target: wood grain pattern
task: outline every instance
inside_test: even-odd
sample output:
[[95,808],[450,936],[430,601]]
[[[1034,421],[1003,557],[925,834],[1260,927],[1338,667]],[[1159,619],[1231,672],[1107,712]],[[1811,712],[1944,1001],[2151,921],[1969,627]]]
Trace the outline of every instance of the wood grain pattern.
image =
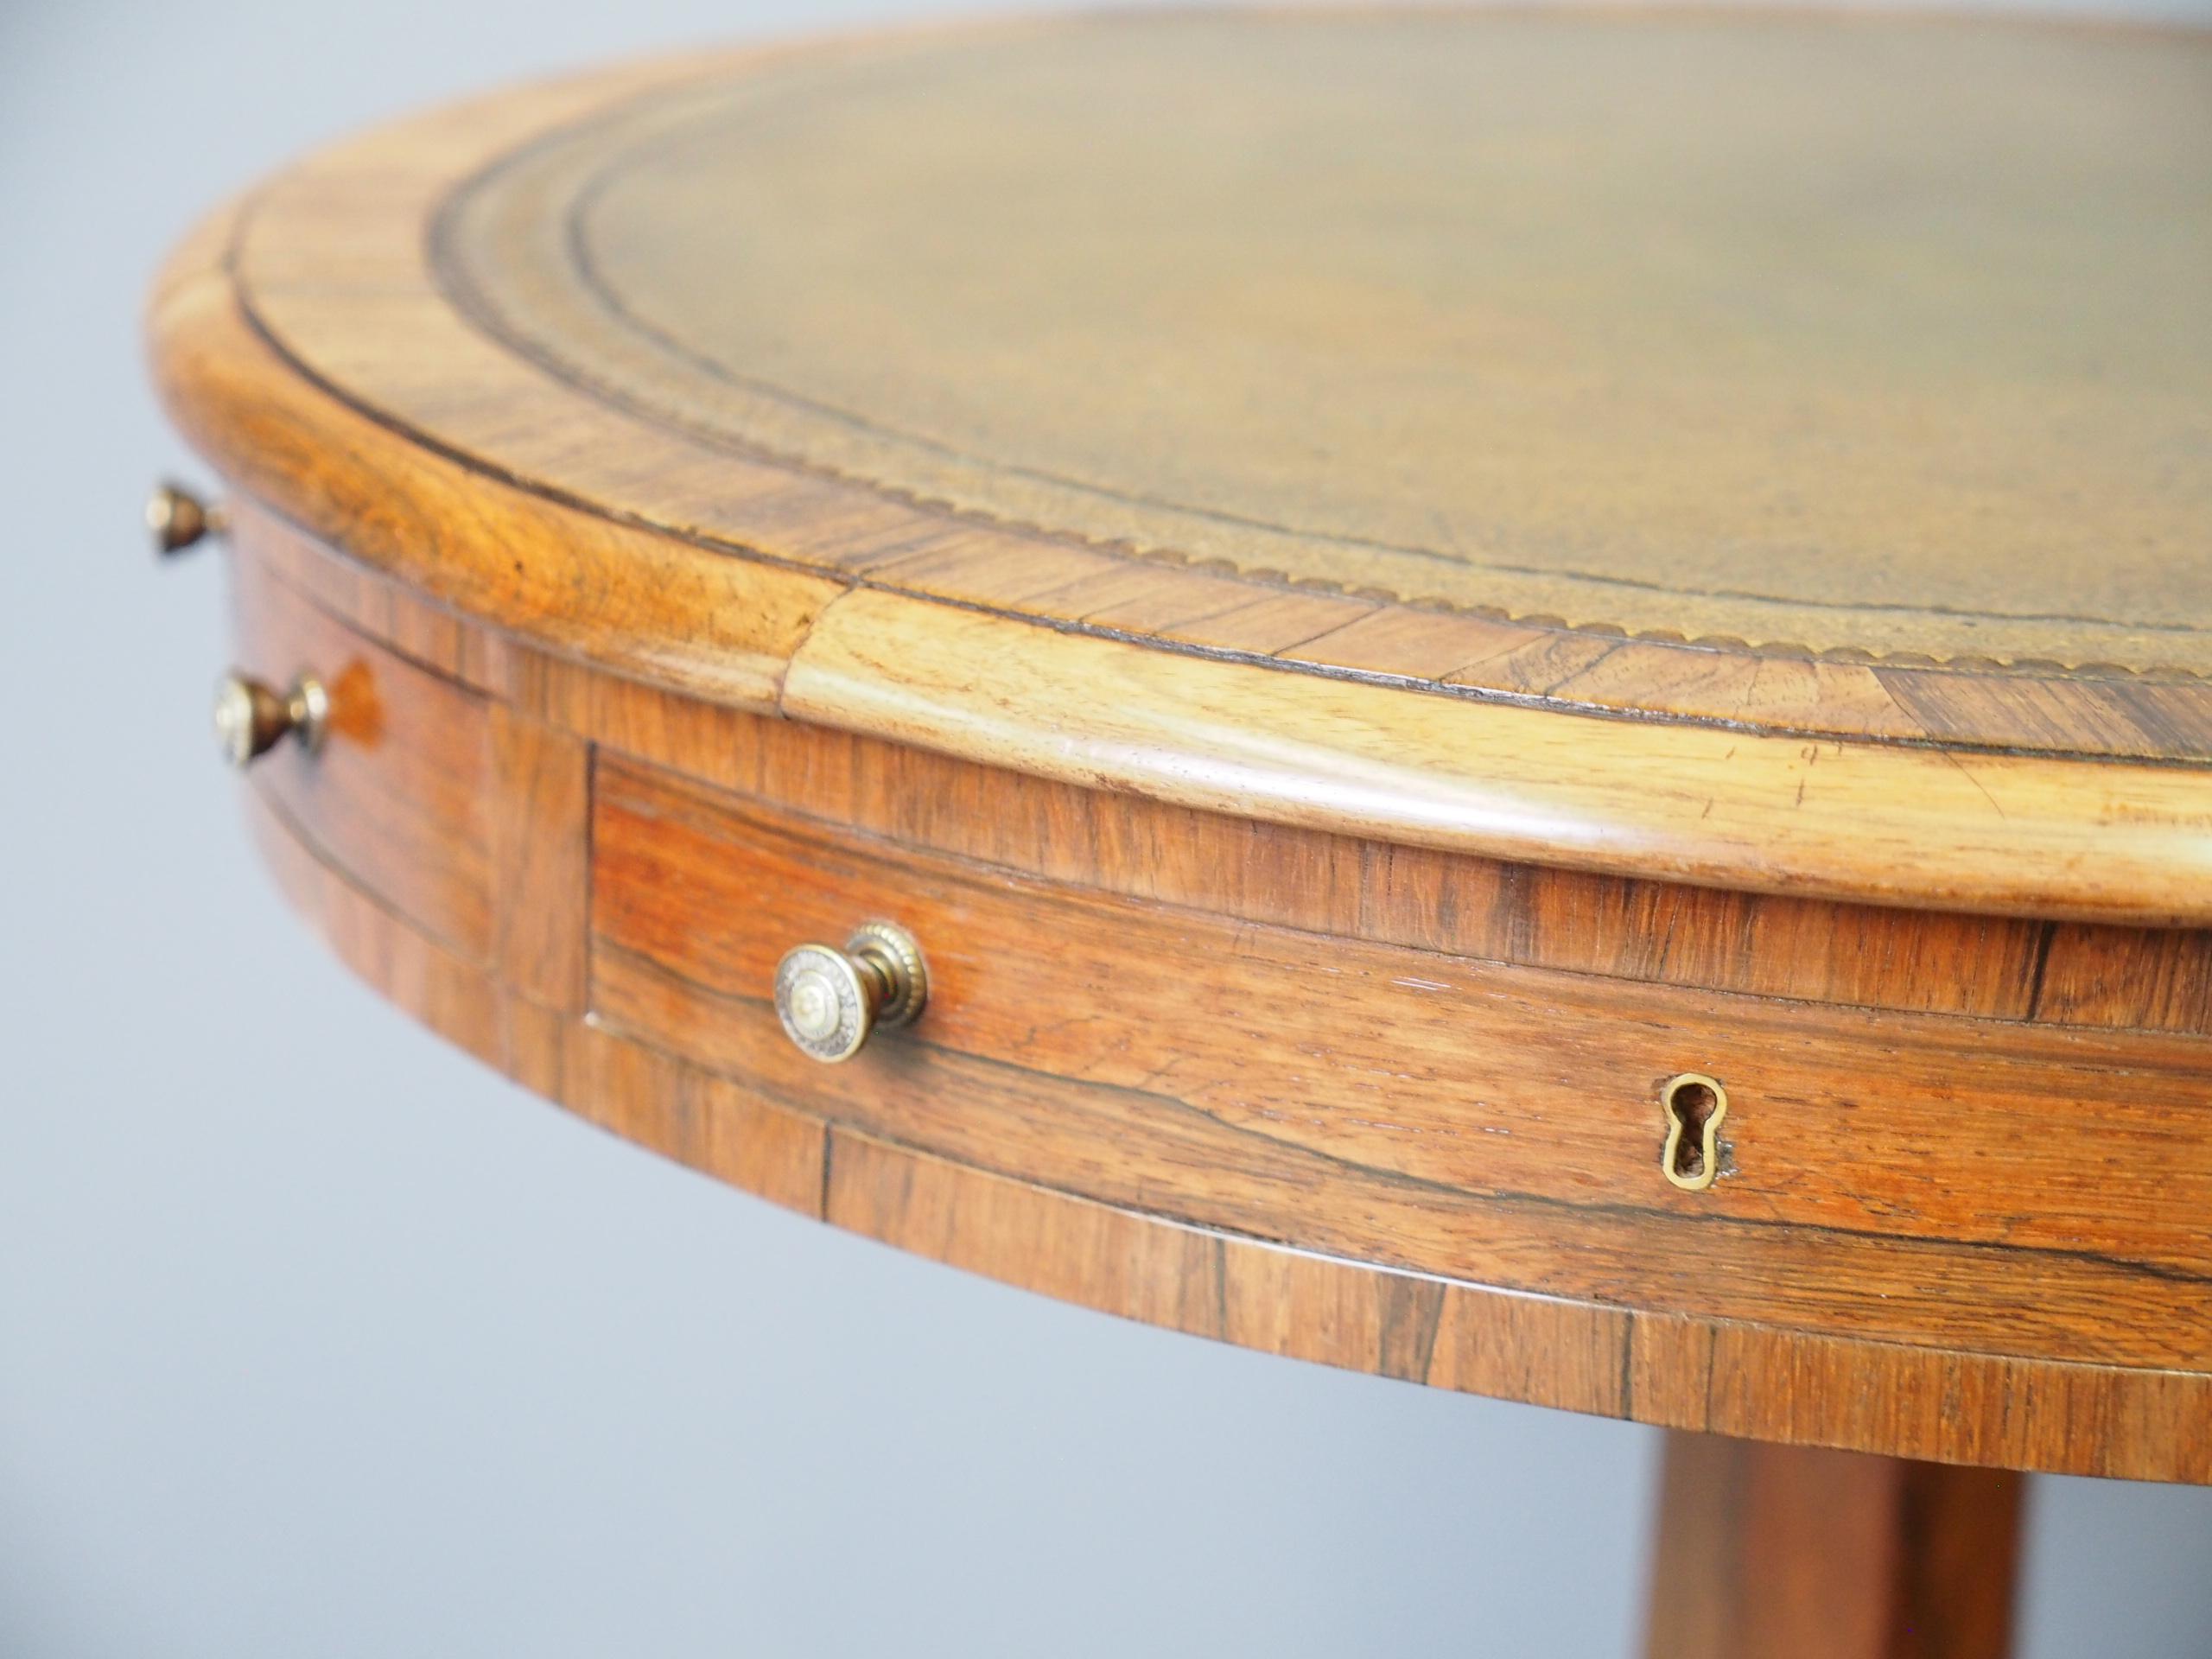
[[[569,137],[632,98],[673,113],[783,62],[813,62],[805,52],[697,60],[541,88],[438,113],[310,159],[187,245],[159,287],[153,322],[156,367],[179,421],[229,470],[297,521],[427,594],[556,655],[584,658],[637,681],[734,707],[798,713],[969,759],[1136,791],[1221,813],[1602,874],[1902,906],[2158,925],[2212,918],[2203,874],[2212,690],[2142,656],[2116,666],[2086,642],[2069,666],[1753,648],[1724,639],[1669,639],[1418,603],[1293,573],[1148,557],[1067,523],[1027,528],[865,485],[638,413],[637,387],[588,390],[479,324],[432,267],[433,226],[458,187],[511,151]],[[2194,77],[2205,54],[2196,35],[2098,34],[2096,77]],[[2050,26],[2003,26],[2023,60],[2071,61]],[[1024,24],[977,50],[1052,33]],[[2121,105],[2152,121],[2160,93]]]
[[[1779,900],[1778,932],[1744,931],[1743,896],[1662,887],[1638,897],[1599,880],[1206,817],[675,697],[486,637],[249,512],[236,556],[245,611],[265,587],[296,626],[378,652],[375,626],[406,634],[420,675],[474,675],[490,719],[482,816],[506,847],[481,958],[413,931],[333,855],[283,817],[266,826],[272,857],[351,962],[397,1001],[533,1087],[635,1141],[824,1213],[840,1224],[1071,1299],[1212,1336],[1427,1382],[1680,1426],[1942,1459],[2211,1479],[2205,1332],[2203,1039],[2156,1032],[2175,969],[2156,945],[2196,936],[2027,926],[2018,954],[1995,947],[2012,923]],[[834,1071],[799,1060],[762,1000],[773,956],[801,936],[836,937],[866,910],[920,926],[939,982],[925,1026]],[[1719,1071],[1732,1089],[1729,1175],[1704,1195],[1658,1179],[1657,1078],[1686,1063]],[[2093,950],[2102,1022],[2052,1026],[2034,980]],[[1783,999],[1694,984],[1738,957],[1759,940],[1802,995]],[[2088,1156],[2050,1128],[2057,1117],[2111,1132]],[[1876,938],[1879,954],[1846,975],[1832,965]]]
[[518,994],[442,943],[410,926],[374,894],[353,882],[299,835],[261,791],[249,794],[248,812],[256,839],[283,892],[343,962],[401,1010],[480,1059],[598,1125],[781,1205],[810,1214],[820,1214],[826,1130],[819,1120],[792,1111],[639,1046],[608,1037],[582,1019]]
[[2122,1028],[2140,1027],[2212,1034],[2204,931],[2081,925],[1850,905],[1595,875],[1236,818],[965,763],[925,750],[747,713],[595,672],[473,627],[243,503],[234,510],[238,556],[343,616],[372,639],[404,639],[414,659],[597,747],[865,833],[1037,876],[1265,923],[1489,960],[1819,1002]]
[[494,928],[489,706],[482,697],[413,664],[340,622],[279,582],[241,582],[234,587],[238,665],[280,688],[302,672],[321,678],[330,693],[332,713],[322,753],[310,758],[293,744],[283,744],[257,764],[257,779],[290,821],[384,900],[474,962],[486,958]]
[[493,955],[499,977],[521,995],[572,1014],[583,1012],[587,998],[588,938],[576,896],[588,888],[589,754],[585,744],[496,703],[492,716],[493,848],[497,930]]
[[1649,1593],[1648,1659],[2001,1659],[2008,1652],[2021,1512],[2021,1481],[2012,1471],[1954,1468],[1813,1448],[1770,1446],[1710,1436],[1672,1435],[1669,1440]]
[[286,893],[350,968],[402,1008],[498,1069],[627,1139],[781,1203],[903,1248],[1083,1306],[1290,1356],[1451,1388],[1719,1434],[1878,1451],[1910,1458],[2146,1478],[2212,1482],[2212,1381],[2198,1374],[1921,1350],[1863,1339],[1652,1314],[1428,1277],[1197,1228],[933,1156],[815,1115],[516,995],[400,919],[302,842],[255,792],[252,816],[264,852]]
[[[1037,22],[645,66],[442,110],[311,157],[195,232],[159,279],[149,320],[156,376],[180,423],[230,477],[241,661],[272,681],[314,668],[334,692],[330,744],[257,767],[248,808],[276,878],[345,961],[407,1014],[609,1133],[828,1223],[1037,1292],[1185,1332],[1402,1379],[1770,1445],[1682,1440],[1670,1459],[1650,1651],[1820,1659],[1986,1659],[2005,1645],[2019,1469],[2212,1483],[2212,709],[2196,441],[2207,345],[2194,280],[2204,152],[2179,142],[2212,74],[2212,35],[2020,24],[1681,16]],[[931,963],[929,1011],[838,1069],[802,1059],[766,1001],[777,956],[879,915],[913,927]],[[1132,145],[1171,156],[1207,113],[1251,131],[1365,98],[1383,58],[1430,81],[1369,111],[1288,216],[1280,191],[1117,215]],[[1546,118],[1465,89],[1516,61],[1624,124],[1541,159],[1568,186],[1610,143],[1636,188],[1617,214],[1535,213],[1505,257],[1479,259],[1483,124]],[[1211,44],[1171,73],[1219,85],[1126,130],[1024,216],[1025,187],[931,198],[976,143],[1041,165],[1086,105],[1009,89],[1107,84],[1159,31]],[[1677,81],[1796,52],[1835,96],[1740,90],[1670,152],[1617,144],[1660,94],[1618,76],[1629,36],[1684,54]],[[2023,175],[2081,207],[2069,226],[2144,279],[2061,294],[2037,271],[1949,252],[2017,222]],[[1729,1088],[1719,1179],[1691,1193],[1662,1178],[1663,1079],[1690,1069]],[[888,123],[950,62],[1000,67],[941,120],[825,168],[810,122]],[[1836,210],[1812,265],[1773,215],[1665,214],[1677,270],[1637,230],[1654,201],[1756,201],[1777,177]],[[1849,169],[1873,156],[1904,194],[1953,173],[1955,213],[1866,237]],[[2019,173],[2043,97],[2112,116],[2063,181]],[[1426,185],[1388,146],[1427,120],[1469,141],[1419,209],[1331,224]],[[796,226],[734,274],[699,227]],[[989,438],[917,460],[899,446],[936,421]],[[1320,359],[1334,397],[1283,397],[1269,378]],[[1825,275],[1845,246],[1895,253],[1840,289]],[[842,116],[836,99],[889,67],[911,79]],[[1071,213],[1087,227],[1026,260],[1019,239]],[[1856,134],[1870,84],[1899,112],[1894,131]],[[1517,259],[1564,274],[1503,305]],[[1621,244],[1611,264],[1567,257],[1601,223]],[[900,283],[849,283],[895,243]],[[1923,99],[1970,62],[1976,99]],[[1684,327],[1637,329],[1654,294]],[[603,313],[560,321],[583,283]]]
[[[593,1010],[613,1027],[889,1137],[1032,1179],[1293,1244],[1529,1291],[2005,1352],[2212,1369],[2212,1117],[2198,1109],[2211,1058],[2199,1041],[2043,1033],[1943,1018],[1813,1014],[1768,1001],[1679,995],[1289,932],[1008,880],[881,843],[838,842],[804,821],[603,762],[594,790]],[[930,956],[933,1005],[928,1023],[830,1072],[791,1052],[764,1000],[780,953],[879,916],[908,926]],[[1678,1192],[1659,1175],[1659,1083],[1683,1069],[1720,1076],[1732,1095],[1720,1180],[1705,1193]]]
[[[1063,638],[1007,619],[944,609],[906,596],[856,589],[823,611],[786,671],[781,708],[789,715],[1088,786],[1122,789],[1186,805],[1573,868],[1620,871],[1697,884],[1989,912],[2173,924],[2209,916],[2202,865],[2212,836],[2212,792],[2196,770],[2110,764],[2068,769],[2017,756],[1754,737],[1713,728],[1592,720],[1494,702],[1459,706],[1448,723],[1379,688],[1313,677],[1255,697],[1239,665],[1110,640]],[[1028,711],[1065,704],[1071,686],[1096,687],[1082,721],[1031,721]]]
[[728,557],[572,507],[560,498],[502,482],[359,415],[283,364],[244,319],[221,261],[224,226],[213,224],[181,247],[156,299],[156,376],[173,413],[188,432],[227,431],[222,460],[238,482],[402,580],[416,594],[479,620],[503,625],[547,647],[619,665],[653,664],[652,678],[736,707],[773,708],[784,667],[815,613],[842,588],[836,582]]

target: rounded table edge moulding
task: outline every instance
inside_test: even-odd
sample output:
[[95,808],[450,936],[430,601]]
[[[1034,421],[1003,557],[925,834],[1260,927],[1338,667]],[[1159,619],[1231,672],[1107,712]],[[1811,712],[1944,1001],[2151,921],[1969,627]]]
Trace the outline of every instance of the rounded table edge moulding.
[[2155,925],[2212,923],[2212,778],[2195,766],[1800,737],[1687,721],[1607,715],[1217,653],[984,611],[626,520],[534,480],[508,478],[392,429],[288,359],[244,312],[226,256],[244,200],[205,219],[162,270],[148,319],[149,353],[165,409],[194,446],[241,493],[358,560],[409,582],[475,621],[652,686],[923,746],[967,760],[1234,815],[1614,874],[1902,906]]
[[[195,224],[158,272],[144,327],[159,400],[226,493],[157,484],[145,526],[161,559],[222,543],[232,653],[214,719],[266,874],[354,976],[496,1074],[625,1142],[821,1224],[1058,1301],[1281,1357],[1660,1428],[1668,1439],[1647,1586],[1646,1659],[2003,1659],[2028,1472],[2212,1483],[2212,494],[2197,472],[2212,368],[2191,262],[2212,34],[2057,18],[1507,4],[929,20],[619,63],[411,114],[316,149]],[[2067,231],[2022,245],[2097,261],[2099,305],[2005,261],[2010,201]],[[2052,94],[2108,115],[2094,140],[2037,124]],[[1561,281],[1529,287],[1512,249],[1548,240]],[[1952,245],[1948,202],[1993,204]],[[1646,28],[1687,50],[1656,78]]]

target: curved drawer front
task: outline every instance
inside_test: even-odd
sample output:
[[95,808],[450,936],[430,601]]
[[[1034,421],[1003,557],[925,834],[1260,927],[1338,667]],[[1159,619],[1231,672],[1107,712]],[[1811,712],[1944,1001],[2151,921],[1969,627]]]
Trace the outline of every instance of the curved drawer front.
[[[1630,1307],[2005,1354],[2188,1368],[2212,1363],[2212,1082],[2202,1039],[1813,1005],[1489,963],[1137,902],[885,841],[603,754],[594,786],[591,1005],[597,1020],[817,1115],[1024,1181],[1175,1219],[1408,1270]],[[927,956],[931,1001],[921,1020],[834,1068],[808,1061],[783,1037],[769,997],[781,954],[880,918],[909,928]],[[1662,1084],[1685,1071],[1710,1074],[1726,1088],[1718,1179],[1697,1192],[1664,1179]]]
[[[781,718],[653,690],[520,646],[240,505],[234,517],[241,667],[276,685],[312,671],[332,689],[329,736],[315,756],[285,742],[254,766],[257,821],[277,879],[342,957],[391,999],[512,1077],[624,1136],[835,1224],[1065,1299],[1255,1347],[1452,1387],[1683,1427],[1936,1459],[2161,1478],[2212,1479],[2212,1060],[2203,935],[1982,918],[1616,880],[1268,825],[1014,773]],[[785,1035],[772,1001],[779,961],[799,943],[844,945],[869,920],[908,929],[927,961],[927,1007],[837,1065],[806,1058]],[[1708,1185],[1685,1191],[1664,1173],[1669,1082],[1695,1073],[1725,1090]]]
[[482,696],[411,660],[328,613],[259,560],[242,557],[235,567],[236,661],[240,669],[277,686],[304,672],[320,678],[329,690],[330,715],[325,740],[312,757],[287,742],[256,761],[251,776],[266,801],[311,849],[412,923],[471,961],[487,960],[493,931],[491,836],[492,765],[490,706]]

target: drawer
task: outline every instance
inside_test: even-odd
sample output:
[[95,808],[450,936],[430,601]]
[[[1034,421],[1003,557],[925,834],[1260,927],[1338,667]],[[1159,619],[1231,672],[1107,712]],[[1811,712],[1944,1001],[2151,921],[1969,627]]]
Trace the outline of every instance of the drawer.
[[[590,1001],[598,1020],[812,1112],[962,1162],[1154,1214],[1357,1259],[1545,1294],[1901,1340],[1966,1342],[1992,1351],[2175,1365],[2211,1359],[2212,1128],[2201,1039],[1807,1004],[1472,960],[1138,902],[876,839],[628,762],[601,761],[594,779]],[[930,1004],[912,1028],[880,1033],[843,1065],[811,1062],[785,1039],[771,1003],[778,959],[801,941],[842,942],[859,922],[881,918],[911,930],[928,961]],[[1667,1080],[1706,1072],[1726,1089],[1717,1180],[1681,1191],[1662,1173]]]
[[235,663],[245,672],[280,688],[303,672],[323,681],[331,699],[325,740],[315,754],[284,742],[255,762],[251,780],[283,820],[321,858],[441,943],[475,963],[487,959],[493,935],[493,892],[490,837],[491,722],[486,699],[457,683],[408,660],[337,620],[243,550],[234,563]]

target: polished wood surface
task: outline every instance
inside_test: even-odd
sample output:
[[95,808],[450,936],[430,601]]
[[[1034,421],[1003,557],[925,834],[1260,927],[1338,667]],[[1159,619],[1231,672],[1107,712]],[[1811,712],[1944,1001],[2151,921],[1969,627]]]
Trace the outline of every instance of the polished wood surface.
[[1807,1447],[1772,1446],[1708,1435],[1669,1436],[1648,1597],[1647,1659],[2003,1659],[2010,1646],[2022,1506],[2022,1481],[2011,1471],[1955,1468]]
[[[2204,540],[2202,309],[2190,303],[2212,52],[2201,34],[2022,23],[1595,16],[1040,25],[642,68],[505,95],[340,146],[280,176],[181,251],[154,309],[156,365],[178,418],[222,464],[297,521],[484,621],[664,687],[1203,809],[1526,861],[1748,890],[2057,919],[2203,922],[2212,695],[2189,658]],[[818,170],[766,180],[739,111],[814,89],[825,123],[888,75],[906,99],[951,99],[963,53],[1007,65],[974,118],[1052,129],[1054,76],[1108,93],[1152,46],[1217,74],[1234,107],[1292,140],[1308,118],[1265,89],[1340,36],[1354,68],[1428,54],[1478,78],[1524,68],[1538,86],[1661,52],[1688,87],[1741,86],[1746,65],[1796,64],[1829,95],[1708,99],[1712,131],[1656,160],[1636,136],[1669,107],[1640,92],[1583,155],[1546,153],[1546,185],[1586,204],[1659,169],[1703,234],[1681,244],[1633,214],[1588,288],[1452,265],[1423,237],[1464,235],[1470,255],[1533,198],[1484,160],[1545,130],[1528,109],[1420,105],[1404,132],[1445,122],[1456,172],[1421,185],[1459,210],[1370,238],[1372,268],[1244,308],[1255,362],[1295,361],[1332,391],[1305,447],[1219,454],[1177,424],[1265,389],[1217,353],[1195,356],[1152,427],[1122,418],[1156,378],[1119,345],[1147,318],[1172,341],[1242,292],[1241,212],[1260,251],[1288,234],[1268,150],[1225,216],[1163,197],[1143,257],[1181,262],[1135,313],[1081,304],[1051,259],[986,257],[1020,226],[966,201],[954,115],[943,148],[869,149],[873,117],[792,137]],[[832,397],[848,368],[899,410],[928,385],[941,308],[976,302],[943,267],[963,233],[1010,319],[1052,350],[981,358],[957,397],[1043,442],[1143,438],[1141,467],[1232,467],[1235,492],[1286,480],[1333,529],[1312,561],[1130,538],[1055,484],[1019,510],[989,492],[1052,470],[982,447],[988,500],[952,479],[855,470],[734,409],[691,410],[679,383],[743,345],[706,330],[715,200],[778,224],[787,187],[845,238],[791,243],[829,293],[910,251],[914,276],[864,315],[912,349],[833,354],[789,270],[746,269],[790,302],[795,388],[745,394],[809,428],[876,429]],[[1934,170],[1889,174],[1891,206],[1752,250],[1723,209],[1805,183],[1850,197],[1852,137],[1872,130]],[[1438,580],[1497,593],[1611,571],[1614,613],[1478,605],[1373,580],[1389,515],[1426,510],[1443,527]],[[654,265],[605,273],[649,318],[605,303],[588,327],[563,309],[582,244],[545,229],[569,210],[609,213]],[[1415,472],[1385,491],[1352,432],[1396,390],[1428,414]],[[1320,272],[1350,258],[1325,213],[1403,133],[1378,119],[1344,127],[1343,167],[1305,222]],[[1173,120],[1078,176],[1100,205],[1129,200],[1187,128]],[[1377,295],[1438,270],[1437,314],[1492,317],[1494,329],[1439,340]],[[1513,457],[1531,490],[1475,535],[1456,489]],[[1789,626],[1726,626],[1702,608],[1739,579],[1754,564]],[[1579,364],[1618,358],[1625,380],[1604,423],[1560,423]],[[1573,465],[1585,429],[1678,461],[1662,479]],[[944,191],[935,239],[910,250],[869,204]],[[2099,143],[2046,155],[2040,109],[2089,119]],[[2065,275],[2000,255],[2039,226],[2063,238]],[[1530,261],[1575,258],[1572,223],[1539,214]],[[1773,304],[1717,306],[1751,251]],[[1739,417],[1783,382],[1809,389],[1792,421]],[[1464,373],[1393,379],[1416,340]],[[1051,370],[1065,350],[1098,365],[1076,397]],[[1207,524],[1241,537],[1243,518],[1217,501]],[[1526,342],[1559,340],[1546,381]],[[2098,368],[2050,343],[2098,342]]]
[[[233,553],[245,615],[291,615],[358,637],[355,658],[437,676],[489,711],[482,822],[505,826],[493,923],[474,949],[435,939],[264,771],[264,842],[291,890],[359,972],[493,1064],[632,1139],[887,1241],[1089,1305],[1253,1345],[1430,1382],[1662,1423],[1942,1460],[2212,1481],[2212,1316],[2205,1304],[2206,1036],[2172,1024],[2171,932],[2025,925],[1620,883],[1196,814],[671,696],[485,634],[242,505]],[[916,930],[936,987],[925,1020],[834,1069],[804,1060],[784,1039],[766,1000],[777,955],[880,914]],[[1710,1071],[1730,1089],[1721,1179],[1698,1193],[1664,1180],[1659,1084],[1680,1069]],[[2041,1006],[2053,977],[2103,988],[2088,1021]],[[265,661],[306,661],[327,634],[257,645]],[[1769,941],[1758,989],[1740,969],[1746,938]]]
[[[1751,1659],[1987,1659],[2005,1647],[2021,1470],[2212,1483],[2212,497],[2209,493],[2212,33],[2028,22],[1594,11],[1137,16],[931,30],[601,72],[423,115],[302,162],[202,224],[162,272],[149,315],[154,372],[177,422],[226,476],[239,667],[328,685],[327,739],[257,762],[249,811],[278,881],[347,963],[397,1004],[516,1080],[621,1136],[807,1215],[1032,1290],[1177,1330],[1397,1378],[1693,1431],[1669,1453],[1649,1651]],[[872,920],[911,930],[928,962],[928,1007],[836,1066],[804,1058],[772,1007],[779,958]],[[1669,1082],[1691,1073],[1726,1092],[1706,1185],[1668,1179]]]
[[499,849],[493,843],[490,705],[482,695],[425,669],[336,620],[299,590],[282,584],[240,582],[236,587],[234,629],[238,664],[278,686],[303,672],[321,679],[331,695],[330,729],[318,753],[284,745],[257,762],[257,773],[275,810],[412,924],[475,959],[486,958],[493,933]]
[[[1763,1000],[1688,995],[1257,927],[1243,918],[1118,902],[833,833],[814,822],[602,760],[593,816],[592,1009],[604,1025],[912,1144],[1155,1212],[1421,1271],[1709,1319],[1777,1322],[1891,1340],[2212,1370],[2212,1116],[2203,1111],[2201,1042],[2026,1033],[1929,1016],[1853,1017]],[[837,1072],[809,1065],[785,1045],[764,997],[785,949],[889,917],[925,942],[937,1007],[928,1024]],[[1719,1184],[1682,1192],[1662,1179],[1660,1084],[1685,1069],[1719,1075],[1731,1090]],[[2063,1116],[2129,1149],[2127,1159],[2086,1158],[2070,1136],[2022,1129]]]

